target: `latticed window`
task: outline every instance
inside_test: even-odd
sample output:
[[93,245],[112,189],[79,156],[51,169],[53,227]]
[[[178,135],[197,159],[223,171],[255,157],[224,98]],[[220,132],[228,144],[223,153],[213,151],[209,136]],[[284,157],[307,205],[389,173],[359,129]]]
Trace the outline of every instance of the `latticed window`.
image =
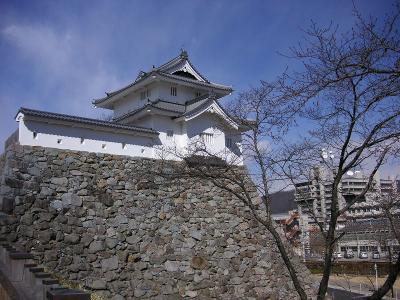
[[212,144],[213,142],[214,135],[211,133],[206,133],[204,132],[200,134],[200,136],[203,142],[207,144]]
[[171,87],[171,95],[173,96],[177,96],[177,87]]
[[228,148],[232,148],[233,146],[233,142],[231,137],[225,137],[225,146]]

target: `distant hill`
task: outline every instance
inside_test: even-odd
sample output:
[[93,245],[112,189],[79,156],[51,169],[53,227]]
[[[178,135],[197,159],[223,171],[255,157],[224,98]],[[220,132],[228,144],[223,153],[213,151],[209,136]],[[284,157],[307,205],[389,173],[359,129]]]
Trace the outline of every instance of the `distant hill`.
[[271,207],[272,213],[282,213],[286,212],[290,210],[297,209],[297,206],[294,200],[294,190],[289,190],[291,191],[283,191],[277,192],[271,195]]

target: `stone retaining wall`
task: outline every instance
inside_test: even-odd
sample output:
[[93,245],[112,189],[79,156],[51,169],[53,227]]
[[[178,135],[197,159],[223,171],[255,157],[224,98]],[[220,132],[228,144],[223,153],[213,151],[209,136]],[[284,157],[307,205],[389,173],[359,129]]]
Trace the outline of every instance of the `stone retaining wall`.
[[[270,237],[251,218],[249,211],[239,202],[207,181],[187,180],[179,185],[156,178],[149,180],[145,175],[158,165],[159,161],[118,156],[13,145],[8,148],[5,158],[0,195],[14,216],[6,226],[1,226],[1,235],[34,254],[36,259],[50,270],[61,275],[68,280],[79,282],[86,288],[107,299],[127,299],[146,298],[169,299],[192,298],[207,299],[211,298],[226,299],[295,299],[297,295],[282,261]],[[311,288],[309,273],[301,263],[296,264],[310,294]]]

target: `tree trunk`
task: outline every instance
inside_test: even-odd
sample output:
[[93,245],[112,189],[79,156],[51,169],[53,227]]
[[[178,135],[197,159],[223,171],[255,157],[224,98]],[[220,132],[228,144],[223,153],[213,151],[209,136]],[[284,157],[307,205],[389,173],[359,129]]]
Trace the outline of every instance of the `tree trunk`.
[[307,299],[307,295],[302,287],[300,281],[299,283],[298,277],[290,259],[287,254],[284,244],[282,242],[278,232],[273,228],[269,228],[269,230],[273,236],[280,252],[283,260],[288,270],[294,286],[300,297],[300,299],[305,300]]
[[[324,264],[324,269],[322,279],[321,279],[318,291],[317,299],[320,300],[324,300],[326,295],[329,281],[329,279],[332,267],[332,247],[330,246],[334,239],[330,237],[331,235],[330,233],[331,231],[329,228],[328,235],[326,242]],[[332,235],[332,237],[334,232],[334,231],[332,231]]]

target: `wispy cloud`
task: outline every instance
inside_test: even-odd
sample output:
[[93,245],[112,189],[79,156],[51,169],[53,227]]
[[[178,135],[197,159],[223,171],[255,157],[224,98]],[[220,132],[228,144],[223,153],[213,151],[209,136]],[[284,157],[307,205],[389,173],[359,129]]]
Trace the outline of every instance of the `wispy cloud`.
[[32,26],[10,25],[1,30],[1,32],[4,38],[14,45],[21,53],[23,55],[30,59],[39,67],[45,68],[49,71],[53,72],[56,74],[62,74],[63,69],[70,63],[73,56],[73,47],[75,42],[71,33],[57,34],[50,28],[43,26]]
[[19,106],[24,106],[57,112],[74,114],[84,116],[98,116],[105,113],[94,109],[91,105],[91,99],[101,96],[106,91],[120,87],[123,83],[113,72],[109,71],[99,56],[92,54],[96,52],[95,48],[99,45],[88,44],[74,31],[58,32],[54,29],[43,25],[33,25],[27,26],[15,24],[4,27],[0,32],[0,36],[15,52],[15,57],[27,64],[27,71],[34,75],[30,80],[29,87],[23,90],[15,90],[1,91],[0,102],[6,104],[6,109],[0,110],[0,118],[8,122],[0,129],[0,137],[3,141],[17,126],[11,120]]

